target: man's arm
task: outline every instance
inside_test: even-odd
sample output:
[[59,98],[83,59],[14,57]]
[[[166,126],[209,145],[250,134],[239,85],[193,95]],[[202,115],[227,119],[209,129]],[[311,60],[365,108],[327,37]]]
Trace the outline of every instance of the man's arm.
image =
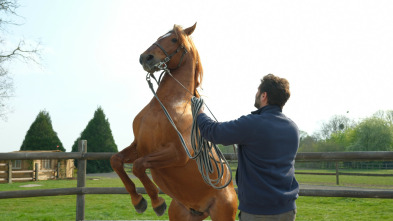
[[213,120],[204,113],[202,111],[197,117],[197,122],[202,136],[207,140],[216,144],[230,145],[233,144],[244,144],[245,140],[251,135],[249,130],[250,130],[249,118],[246,115],[236,120],[225,122],[217,122]]

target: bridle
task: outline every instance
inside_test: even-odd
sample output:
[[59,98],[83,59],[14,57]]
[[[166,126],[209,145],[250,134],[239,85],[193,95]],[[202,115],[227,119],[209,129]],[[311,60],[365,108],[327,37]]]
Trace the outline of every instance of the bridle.
[[156,42],[152,45],[155,45],[161,49],[166,56],[163,60],[155,65],[158,68],[162,70],[166,69],[167,68],[167,64],[175,54],[176,54],[182,49],[183,49],[183,53],[177,66],[175,69],[179,68],[183,60],[185,54],[188,53],[187,49],[182,45],[184,44],[180,44],[177,48],[172,54],[168,54],[167,51],[158,43]]
[[188,53],[187,49],[185,48],[183,44],[180,44],[177,48],[172,54],[168,54],[168,52],[158,43],[156,42],[152,44],[155,45],[161,49],[166,56],[163,60],[154,65],[156,67],[160,70],[162,70],[162,71],[157,81],[156,76],[155,78],[154,74],[147,74],[146,79],[150,79],[150,75],[155,81],[159,86],[164,73],[167,73],[175,80],[185,89],[192,95],[193,95],[188,89],[175,78],[173,76],[167,66],[167,64],[171,59],[174,55],[176,55],[182,48],[183,50],[183,52],[179,62],[176,68],[171,70],[175,70],[179,68],[181,64],[186,53]]

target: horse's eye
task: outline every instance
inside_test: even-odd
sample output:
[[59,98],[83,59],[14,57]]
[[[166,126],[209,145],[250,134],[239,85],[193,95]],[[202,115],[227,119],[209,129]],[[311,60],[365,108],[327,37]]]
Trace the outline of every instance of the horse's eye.
[[178,41],[176,38],[172,38],[171,40],[174,44],[175,43]]

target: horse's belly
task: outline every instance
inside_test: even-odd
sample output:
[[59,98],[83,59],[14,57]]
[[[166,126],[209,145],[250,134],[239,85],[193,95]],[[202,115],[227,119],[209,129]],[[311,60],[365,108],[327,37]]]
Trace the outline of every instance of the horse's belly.
[[189,160],[187,164],[183,167],[175,167],[159,169],[152,169],[151,171],[153,179],[160,189],[165,193],[190,208],[199,209],[204,209],[202,208],[197,208],[206,203],[210,200],[211,196],[210,192],[215,190],[204,182],[197,168],[195,160]]

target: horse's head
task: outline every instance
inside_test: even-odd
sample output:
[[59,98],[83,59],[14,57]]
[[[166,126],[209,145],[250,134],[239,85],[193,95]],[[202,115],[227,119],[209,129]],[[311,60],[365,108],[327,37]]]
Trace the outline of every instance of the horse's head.
[[173,29],[167,33],[158,38],[156,42],[145,51],[140,57],[140,62],[144,69],[146,71],[150,73],[160,70],[159,66],[165,66],[169,69],[175,69],[181,66],[185,58],[186,53],[192,50],[193,44],[189,37],[195,29],[196,23],[190,27],[183,30],[180,26],[174,25]]

